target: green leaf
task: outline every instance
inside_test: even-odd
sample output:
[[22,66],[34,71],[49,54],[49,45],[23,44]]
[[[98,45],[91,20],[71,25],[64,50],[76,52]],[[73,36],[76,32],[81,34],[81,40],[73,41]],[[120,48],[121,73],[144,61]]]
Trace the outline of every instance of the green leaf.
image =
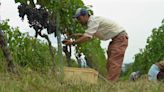
[[27,3],[27,0],[15,0],[15,3]]
[[49,7],[51,3],[49,2],[52,0],[37,0],[37,4],[41,5],[43,7]]
[[163,18],[162,23],[164,23],[164,19]]

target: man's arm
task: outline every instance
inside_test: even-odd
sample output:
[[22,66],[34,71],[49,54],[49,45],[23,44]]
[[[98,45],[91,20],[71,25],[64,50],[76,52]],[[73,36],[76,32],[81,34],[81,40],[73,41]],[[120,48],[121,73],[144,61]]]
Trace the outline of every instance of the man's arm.
[[87,41],[91,39],[90,37],[84,35],[82,36],[78,39],[73,42],[75,43],[82,43]]
[[78,39],[74,41],[70,40],[64,40],[63,43],[67,45],[76,44],[85,42],[91,39],[90,37],[84,35],[82,36]]
[[78,38],[83,36],[83,34],[81,33],[77,33],[73,34],[69,37],[78,37]]

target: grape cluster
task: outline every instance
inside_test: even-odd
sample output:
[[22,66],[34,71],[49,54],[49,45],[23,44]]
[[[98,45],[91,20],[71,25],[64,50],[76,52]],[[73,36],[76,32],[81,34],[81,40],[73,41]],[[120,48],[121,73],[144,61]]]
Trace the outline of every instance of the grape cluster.
[[41,7],[39,8],[34,8],[29,5],[25,4],[22,4],[18,6],[19,17],[23,18],[22,19],[23,21],[26,14],[28,21],[30,25],[30,27],[34,28],[35,32],[36,30],[36,37],[37,35],[38,34],[40,34],[37,32],[41,32],[41,30],[46,29],[47,29],[47,33],[50,34],[56,31],[56,27],[55,22],[51,19],[49,17],[49,13],[46,9]]

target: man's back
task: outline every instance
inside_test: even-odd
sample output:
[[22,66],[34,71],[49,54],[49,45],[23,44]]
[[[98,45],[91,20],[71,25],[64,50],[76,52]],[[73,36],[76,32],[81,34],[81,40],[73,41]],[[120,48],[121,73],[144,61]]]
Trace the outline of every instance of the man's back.
[[90,16],[89,20],[88,21],[88,25],[87,23],[88,27],[88,30],[87,28],[86,33],[87,35],[91,35],[95,34],[94,35],[102,40],[108,40],[114,37],[120,33],[121,31],[125,31],[123,27],[122,27],[118,24],[111,20],[98,16]]

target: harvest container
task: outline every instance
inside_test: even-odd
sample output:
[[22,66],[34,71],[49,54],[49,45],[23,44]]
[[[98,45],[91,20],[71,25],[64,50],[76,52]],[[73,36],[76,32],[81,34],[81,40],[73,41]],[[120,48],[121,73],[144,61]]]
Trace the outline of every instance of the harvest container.
[[96,84],[98,79],[98,72],[96,70],[89,68],[78,68],[68,67],[64,67],[64,80],[69,80],[70,82],[70,80],[78,83],[79,82],[87,82],[92,84]]

